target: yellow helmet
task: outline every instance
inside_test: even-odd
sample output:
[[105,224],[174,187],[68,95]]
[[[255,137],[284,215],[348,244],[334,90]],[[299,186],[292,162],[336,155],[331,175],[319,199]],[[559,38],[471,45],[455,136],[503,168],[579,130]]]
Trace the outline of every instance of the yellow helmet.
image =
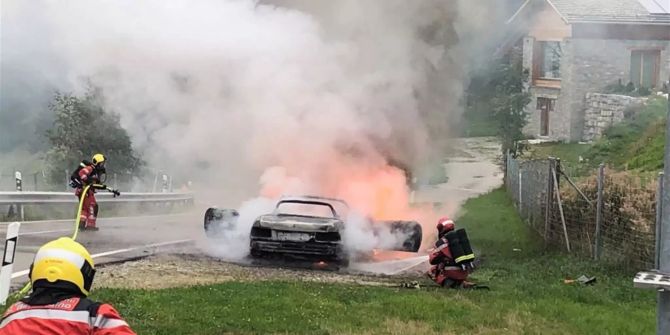
[[99,153],[97,154],[96,154],[92,157],[92,161],[94,165],[97,165],[105,162],[106,159],[104,155]]
[[65,282],[75,285],[81,293],[88,297],[95,273],[94,263],[91,256],[84,246],[68,237],[63,237],[47,243],[38,250],[31,266],[29,275],[30,281],[33,287],[52,286]]

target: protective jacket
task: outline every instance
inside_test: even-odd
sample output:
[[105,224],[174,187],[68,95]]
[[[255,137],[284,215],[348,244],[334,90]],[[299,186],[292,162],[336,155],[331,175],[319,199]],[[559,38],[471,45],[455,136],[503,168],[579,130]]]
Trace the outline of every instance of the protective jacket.
[[74,294],[50,289],[38,288],[28,297],[12,305],[5,313],[0,324],[0,335],[136,335],[111,305],[98,303],[91,300],[79,294]]
[[70,186],[78,190],[76,191],[80,193],[82,188],[86,185],[93,185],[92,189],[101,188],[94,185],[100,183],[100,174],[105,174],[104,168],[98,168],[92,163],[84,159],[79,165],[73,172],[70,178]]
[[[83,205],[80,214],[80,228],[92,228],[96,227],[97,216],[99,208],[95,196],[95,189],[105,189],[106,185],[100,184],[100,174],[105,171],[100,171],[90,162],[85,160],[80,163],[78,168],[74,171],[71,177],[71,186],[76,188],[75,194],[81,201],[81,197],[84,197]],[[84,185],[89,185],[91,186],[85,194],[83,194]]]
[[439,286],[456,286],[462,284],[468,277],[469,273],[456,263],[450,250],[448,241],[446,237],[443,237],[436,240],[435,247],[429,256],[429,262],[432,266],[429,271],[429,275]]

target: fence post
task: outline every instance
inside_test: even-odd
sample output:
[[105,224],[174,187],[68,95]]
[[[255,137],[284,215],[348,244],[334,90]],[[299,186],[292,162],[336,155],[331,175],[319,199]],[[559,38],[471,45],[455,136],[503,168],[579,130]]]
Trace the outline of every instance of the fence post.
[[151,193],[156,193],[157,184],[158,180],[158,176],[159,172],[157,171],[155,175],[154,181]]
[[604,170],[605,166],[603,162],[599,166],[597,181],[597,198],[596,215],[596,219],[594,251],[594,259],[599,260],[601,255],[602,243],[601,229],[602,221],[603,202],[604,202],[603,196],[604,186]]
[[21,172],[17,170],[18,171],[15,171],[16,190],[16,191],[20,191],[19,192],[23,190],[22,181],[22,176]]
[[[560,189],[558,179],[558,174],[556,170],[552,170],[552,174],[554,185],[554,191],[556,195],[557,203],[558,207],[564,234],[565,242],[567,251],[571,253],[571,248],[568,235],[566,222],[563,209],[562,202],[560,194]],[[560,164],[556,164],[558,169],[559,166],[560,168]],[[558,160],[557,163],[561,163]]]
[[[21,192],[23,191],[22,174],[18,169],[15,173],[16,187],[16,191]],[[22,204],[17,204],[17,211],[20,217],[21,221],[25,220],[24,208]]]
[[70,176],[68,172],[68,170],[64,170],[65,172],[65,190],[66,192],[69,191]]
[[[659,261],[659,270],[664,273],[670,273],[670,195],[668,192],[662,192],[662,209],[660,238]],[[658,292],[657,323],[657,334],[670,334],[670,291],[664,290]],[[666,126],[665,152],[664,155],[664,173],[667,174],[670,170],[670,132],[667,131],[670,129],[670,121]],[[670,102],[669,100],[667,115],[670,116]],[[670,181],[663,178],[663,184]],[[666,189],[664,184],[663,191]],[[667,188],[670,188],[669,184]]]
[[509,151],[508,149],[505,153],[505,162],[504,179],[504,183],[508,193],[510,190],[510,184],[509,171],[511,162],[510,161],[510,156]]
[[551,203],[553,199],[553,179],[554,163],[555,161],[553,157],[549,157],[548,160],[547,188],[546,191],[545,216],[544,242],[546,247],[548,241],[548,236],[552,205]]
[[523,206],[522,189],[522,170],[520,166],[518,169],[518,192],[519,202],[518,200],[519,205],[518,205],[520,215],[523,211],[522,210]]
[[658,183],[656,193],[656,208],[655,231],[655,248],[654,269],[659,269],[660,267],[661,238],[662,216],[663,201],[664,187],[663,183],[664,181],[664,173],[660,172],[658,176]]
[[168,175],[164,174],[162,176],[162,180],[161,193],[167,193],[168,191]]

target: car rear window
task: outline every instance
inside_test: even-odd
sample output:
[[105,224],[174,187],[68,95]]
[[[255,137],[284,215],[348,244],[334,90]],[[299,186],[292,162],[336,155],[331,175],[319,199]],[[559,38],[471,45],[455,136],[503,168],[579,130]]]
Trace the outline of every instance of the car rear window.
[[326,205],[314,204],[295,203],[289,202],[279,203],[275,211],[275,214],[280,215],[287,215],[306,216],[319,217],[334,218],[333,212],[330,207]]

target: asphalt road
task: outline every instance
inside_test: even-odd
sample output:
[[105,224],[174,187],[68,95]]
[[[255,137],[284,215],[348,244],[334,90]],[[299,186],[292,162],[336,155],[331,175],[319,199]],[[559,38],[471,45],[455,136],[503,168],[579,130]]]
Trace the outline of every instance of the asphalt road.
[[446,183],[438,185],[426,186],[416,191],[414,197],[415,203],[428,203],[439,204],[443,214],[453,217],[457,217],[464,202],[469,199],[489,192],[501,186],[503,182],[503,173],[499,165],[500,145],[495,138],[465,138],[452,140],[451,146],[455,149],[446,159],[444,166],[448,179]]
[[[102,218],[98,220],[99,231],[86,231],[78,233],[77,241],[83,244],[93,256],[96,264],[125,260],[131,258],[144,256],[148,254],[178,248],[190,248],[192,239],[198,239],[202,237],[202,219],[199,213],[156,216],[111,218]],[[73,220],[59,220],[55,221],[41,221],[25,222],[21,225],[15,258],[12,283],[23,282],[27,279],[26,275],[35,253],[40,246],[49,241],[64,236],[72,236],[74,225]],[[0,228],[0,234],[3,240],[6,235],[7,223],[1,223]],[[0,246],[4,250],[4,242]]]

